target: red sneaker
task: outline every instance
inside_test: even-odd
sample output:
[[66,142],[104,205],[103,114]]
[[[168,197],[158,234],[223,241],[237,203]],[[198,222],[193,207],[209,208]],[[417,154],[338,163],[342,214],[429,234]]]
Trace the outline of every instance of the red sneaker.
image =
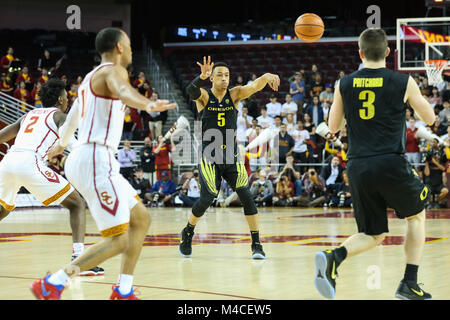
[[36,298],[40,300],[60,300],[62,291],[64,290],[64,286],[60,285],[55,285],[48,283],[48,279],[51,275],[48,273],[45,278],[40,279],[35,281],[30,284],[30,289]]
[[133,287],[129,294],[125,295],[122,295],[119,291],[119,286],[114,286],[112,287],[113,291],[110,297],[110,300],[142,300],[134,294]]

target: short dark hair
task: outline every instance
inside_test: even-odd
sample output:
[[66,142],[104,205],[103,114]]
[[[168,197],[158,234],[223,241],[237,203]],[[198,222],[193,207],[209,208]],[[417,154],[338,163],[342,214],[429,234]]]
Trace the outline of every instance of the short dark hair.
[[372,61],[379,61],[385,58],[386,49],[388,46],[387,37],[385,31],[381,29],[377,28],[369,28],[362,32],[359,38],[358,44],[360,49],[364,54],[367,60]]
[[228,68],[229,71],[230,69],[230,67],[224,62],[217,62],[216,64],[215,62],[212,70],[213,73],[215,69],[217,67],[224,67]]
[[44,108],[49,108],[54,107],[57,103],[59,98],[63,93],[65,89],[65,84],[62,80],[55,78],[51,78],[40,88],[39,92],[39,96]]
[[110,28],[105,28],[99,31],[96,37],[95,42],[95,46],[97,51],[101,54],[112,51],[120,40],[122,36],[122,32],[121,29],[117,28],[109,27]]

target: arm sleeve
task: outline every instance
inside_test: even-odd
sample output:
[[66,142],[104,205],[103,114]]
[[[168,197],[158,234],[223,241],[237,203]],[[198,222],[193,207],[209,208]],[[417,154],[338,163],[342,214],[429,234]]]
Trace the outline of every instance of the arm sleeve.
[[65,121],[63,125],[59,128],[58,132],[60,140],[60,145],[65,147],[69,145],[69,142],[73,147],[73,140],[71,140],[75,132],[78,127],[79,115],[78,108],[79,110],[79,103],[77,98],[73,104]]

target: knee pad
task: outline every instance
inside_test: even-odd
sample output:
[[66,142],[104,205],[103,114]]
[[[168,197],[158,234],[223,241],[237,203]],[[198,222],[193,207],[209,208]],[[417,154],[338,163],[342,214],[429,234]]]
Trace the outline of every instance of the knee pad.
[[195,217],[199,218],[203,216],[206,211],[213,202],[215,197],[209,193],[201,193],[201,195],[199,199],[195,202],[192,208],[192,212]]
[[255,203],[251,194],[248,187],[246,187],[242,188],[236,189],[236,192],[243,206],[245,215],[254,215],[258,213]]

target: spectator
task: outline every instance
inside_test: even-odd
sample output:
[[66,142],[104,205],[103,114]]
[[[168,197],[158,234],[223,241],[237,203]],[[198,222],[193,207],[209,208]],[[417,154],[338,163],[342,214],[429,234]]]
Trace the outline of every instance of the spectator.
[[329,164],[323,167],[320,176],[324,179],[326,188],[326,203],[328,203],[330,198],[331,200],[334,194],[335,196],[338,188],[342,182],[342,173],[344,170],[340,164],[338,156],[333,156]]
[[333,101],[333,98],[334,94],[332,90],[332,85],[329,83],[325,85],[325,90],[320,93],[319,98],[320,102],[327,102],[331,105]]
[[39,82],[36,82],[33,90],[30,95],[31,103],[34,104],[35,108],[42,108],[42,102],[40,99],[39,95],[39,91],[42,86],[43,85]]
[[48,80],[49,78],[48,74],[48,70],[46,68],[42,68],[41,75],[39,79],[38,80],[41,84],[45,84]]
[[280,128],[280,131],[278,135],[278,162],[281,163],[286,163],[286,158],[287,156],[292,154],[294,148],[295,142],[291,135],[290,136],[287,132],[286,124],[282,124]]
[[133,138],[133,132],[136,126],[136,124],[132,121],[131,114],[131,109],[128,107],[125,108],[124,122],[122,136],[121,140],[132,140]]
[[439,115],[436,115],[435,118],[435,124],[430,127],[433,133],[434,133],[439,136],[441,136],[445,134],[447,130],[447,126],[442,123],[441,123]]
[[272,199],[274,191],[272,183],[270,180],[266,179],[267,174],[265,170],[260,170],[259,175],[259,179],[253,182],[251,186],[250,191],[252,195],[257,206],[272,206]]
[[256,139],[257,134],[256,129],[258,125],[259,127],[258,121],[257,119],[252,119],[252,123],[250,128],[247,129],[245,133],[248,143],[250,143],[255,137]]
[[248,113],[248,109],[245,105],[242,108],[242,113],[238,113],[237,121],[237,125],[236,136],[237,142],[245,145],[248,141],[248,139],[246,135],[246,131],[251,127],[251,122],[252,124],[253,117],[249,116]]
[[339,81],[345,76],[345,72],[342,70],[340,70],[338,76],[338,77],[334,84],[334,88],[335,90],[338,83],[338,81]]
[[139,71],[138,78],[133,82],[133,86],[137,88],[140,93],[142,94],[145,92],[144,85],[145,83],[149,83],[148,82],[146,78],[145,73],[141,71],[140,73]]
[[316,75],[317,77],[318,72],[318,68],[316,64],[312,64],[311,66],[311,70],[306,73],[306,78],[305,78],[307,83],[310,84],[312,84],[315,80]]
[[245,85],[243,77],[240,75],[238,75],[235,82],[235,86],[243,86]]
[[61,156],[56,156],[46,162],[48,162],[48,167],[57,173],[64,177],[65,177],[64,167],[65,159],[66,161],[66,156],[60,155]]
[[[250,169],[251,171],[255,171],[259,166],[264,166],[267,164],[267,160],[266,156],[269,149],[270,142],[269,141],[267,142],[259,145],[251,149],[248,153]],[[262,129],[260,125],[256,125],[255,132],[256,134],[253,139],[249,139],[249,143],[261,133]]]
[[68,84],[67,80],[68,82],[67,76],[63,74],[63,75],[60,76],[60,81],[61,79],[64,83],[67,89]]
[[67,93],[68,93],[68,96],[71,96],[75,98],[78,96],[77,88],[77,84],[76,83],[72,83],[70,89]]
[[310,97],[315,97],[315,96],[319,97],[320,93],[323,91],[325,86],[324,85],[322,81],[322,77],[320,73],[316,73],[315,79],[313,83],[312,81],[310,93]]
[[435,87],[433,87],[432,90],[432,94],[428,97],[428,101],[432,107],[438,106],[442,106],[443,100],[442,102],[442,98],[439,94],[438,89]]
[[273,197],[272,198],[272,202],[274,206],[287,206],[292,204],[294,195],[294,184],[286,177],[288,176],[283,175],[276,184],[275,193]]
[[24,81],[27,90],[30,91],[33,89],[33,82],[34,84],[33,78],[29,72],[29,70],[27,66],[24,66],[21,71],[16,80],[16,84],[19,85],[21,81]]
[[324,101],[322,104],[322,108],[324,116],[324,121],[327,122],[328,122],[329,113],[331,105],[328,101]]
[[448,120],[450,117],[450,101],[443,101],[443,109],[439,114],[441,124],[442,123],[448,126],[449,125],[449,121]]
[[309,132],[310,136],[311,137],[315,135],[315,125],[312,121],[312,119],[311,117],[307,112],[304,116],[304,128]]
[[147,179],[152,185],[154,181],[154,180],[153,176],[155,171],[155,156],[152,151],[152,143],[150,137],[145,137],[144,142],[144,146],[141,148],[140,153],[141,165],[143,172],[143,178]]
[[294,77],[294,81],[290,83],[290,90],[289,92],[292,96],[292,100],[297,104],[298,108],[298,109],[301,113],[303,110],[303,104],[305,100],[305,83],[300,72],[296,72]]
[[170,137],[170,144],[167,144],[163,136],[159,136],[157,145],[153,147],[153,152],[155,156],[155,167],[157,178],[157,180],[161,180],[162,176],[161,174],[163,171],[167,171],[169,175],[169,179],[171,179],[171,173],[170,171],[171,167],[171,163],[170,154],[176,150],[175,145],[173,141],[173,136]]
[[277,103],[277,98],[275,94],[272,94],[270,97],[270,103],[268,103],[266,104],[267,114],[269,117],[273,118],[276,116],[280,116],[281,114],[281,105],[278,101]]
[[152,204],[152,206],[161,206],[165,205],[166,206],[170,205],[173,197],[172,194],[176,192],[176,186],[174,181],[170,179],[168,171],[162,171],[160,175],[161,179],[154,184],[150,190],[149,200]]
[[22,107],[22,111],[26,111],[26,104],[30,102],[30,100],[31,96],[29,91],[27,90],[26,89],[25,82],[23,81],[21,81],[19,85],[19,88],[14,91],[14,98],[15,98],[22,101],[23,102]]
[[144,204],[147,204],[151,199],[149,191],[150,189],[150,183],[148,179],[144,178],[144,173],[142,168],[137,168],[134,173],[133,178],[132,176],[131,183],[132,187],[136,190],[138,195],[142,200]]
[[2,73],[1,75],[0,86],[0,90],[2,93],[11,95],[13,93],[14,89],[9,80],[6,73]]
[[[445,199],[446,199],[448,192],[448,188],[444,187],[443,178],[443,173],[445,172],[445,168],[446,156],[443,150],[439,149],[439,143],[437,139],[434,139],[432,145],[431,150],[426,153],[424,175],[425,173],[426,180],[430,186],[430,192],[432,196],[432,202],[428,207],[434,208],[439,207],[439,203]],[[434,195],[438,195],[437,201],[434,201]]]
[[300,196],[302,193],[302,188],[301,173],[294,168],[294,158],[291,153],[291,155],[286,155],[286,163],[281,172],[280,171],[280,176],[284,175],[288,177],[290,181],[294,182],[295,195]]
[[76,80],[76,85],[77,91],[78,89],[81,84],[83,80],[83,77],[82,76],[78,76]]
[[294,122],[297,122],[297,114],[298,108],[297,104],[293,101],[292,102],[292,97],[290,94],[286,94],[285,98],[285,102],[282,106],[281,111],[281,117],[285,117],[289,114],[293,114],[293,118]]
[[421,84],[419,86],[421,92],[423,96],[428,97],[431,95],[433,87],[428,84],[428,78],[424,77],[425,78],[422,78]]
[[286,124],[287,131],[291,136],[295,130],[297,126],[295,120],[294,122],[294,118],[293,114],[288,114],[284,120],[283,123]]
[[447,132],[446,134],[441,136],[440,138],[445,142],[445,141],[450,139],[450,126],[447,126]]
[[63,58],[59,59],[61,60],[56,61],[52,58],[50,52],[46,49],[44,52],[43,56],[38,60],[38,65],[37,70],[41,72],[44,69],[48,70],[49,74],[51,74],[57,69],[58,69],[61,64]]
[[148,82],[144,82],[143,87],[143,94],[146,98],[150,98],[152,95],[154,91],[153,90]]
[[133,163],[136,159],[136,155],[135,151],[131,148],[131,144],[130,140],[126,139],[125,141],[124,139],[124,144],[123,148],[119,150],[118,155],[118,161],[120,164],[120,172],[124,177],[126,179],[130,181],[132,179],[134,170],[134,163]]
[[295,142],[293,150],[293,157],[295,162],[303,163],[307,163],[308,162],[307,151],[307,140],[311,138],[310,137],[309,133],[304,127],[304,125],[302,121],[298,121],[296,130],[292,133],[292,137],[293,137]]
[[407,128],[406,133],[406,151],[405,155],[410,164],[417,167],[418,169],[417,163],[418,165],[421,161],[421,155],[420,151],[419,146],[420,139],[415,136],[417,132],[418,128],[416,126],[416,122],[414,118],[409,119],[409,128]]
[[[148,117],[147,118],[150,132],[153,139],[160,136],[162,132],[162,122],[161,113],[159,112],[150,112],[152,113],[148,113]],[[151,98],[149,100],[154,101],[158,100],[158,94],[155,92],[153,92]]]
[[438,90],[438,91],[441,96],[448,87],[448,81],[445,80],[445,75],[443,74],[441,74],[442,81],[436,84],[435,85]]
[[312,101],[313,101],[311,105],[307,108],[306,112],[311,118],[315,126],[317,126],[324,121],[324,115],[323,110],[320,104],[319,98],[318,96],[314,96]]
[[199,171],[198,169],[194,169],[191,178],[187,179],[184,183],[182,188],[183,192],[179,196],[180,200],[182,200],[184,205],[188,207],[192,207],[195,202],[200,198],[199,175]]
[[314,207],[323,205],[325,201],[325,195],[326,187],[324,179],[317,174],[314,168],[310,168],[305,175],[303,183],[305,192],[305,194],[299,197],[295,197],[293,200],[303,206]]
[[243,106],[245,105],[248,109],[248,114],[255,119],[259,116],[258,104],[255,99],[254,96],[251,96],[246,99],[244,99],[242,100]]
[[343,171],[342,174],[343,183],[339,184],[336,195],[332,198],[330,206],[347,207],[351,207],[352,205],[352,201],[349,183],[348,175],[346,171]]
[[246,83],[249,84],[250,84],[257,79],[257,76],[254,72],[251,76],[250,80]]
[[268,115],[267,108],[268,107],[263,106],[261,109],[261,116],[257,117],[258,124],[260,125],[262,129],[265,129],[270,127],[273,126],[274,123],[274,119]]
[[8,73],[9,68],[11,67],[11,63],[14,61],[20,61],[20,59],[16,57],[14,57],[14,50],[12,47],[8,47],[6,55],[1,58],[0,61],[0,71],[3,73]]
[[282,123],[282,117],[280,116],[276,116],[274,119],[275,122],[274,123],[272,127],[270,128],[273,130],[278,134],[280,132]]

